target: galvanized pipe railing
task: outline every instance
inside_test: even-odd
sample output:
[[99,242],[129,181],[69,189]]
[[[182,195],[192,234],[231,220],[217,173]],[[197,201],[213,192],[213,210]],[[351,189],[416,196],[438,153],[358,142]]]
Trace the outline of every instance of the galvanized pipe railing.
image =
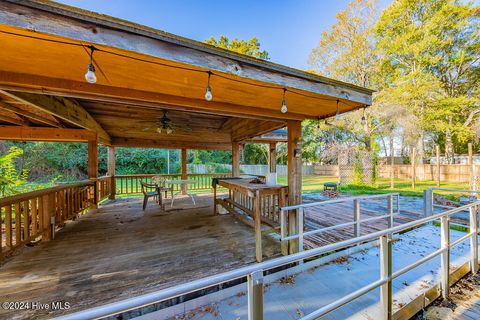
[[[263,320],[263,272],[275,268],[308,259],[330,252],[340,250],[361,243],[378,239],[380,244],[380,278],[361,288],[303,317],[302,319],[316,319],[331,312],[377,288],[381,288],[381,294],[380,301],[382,309],[383,319],[391,319],[393,297],[392,280],[439,255],[442,255],[441,274],[442,297],[447,298],[449,293],[449,282],[450,248],[460,242],[456,241],[450,244],[449,226],[449,217],[457,212],[468,209],[470,213],[470,233],[461,239],[470,239],[471,243],[470,262],[472,272],[478,272],[478,212],[480,205],[480,201],[384,230],[340,242],[255,264],[234,270],[147,294],[59,317],[58,319],[92,319],[101,318],[118,314],[170,299],[240,278],[247,278],[248,286],[248,312],[250,320]],[[441,223],[441,231],[442,245],[440,249],[425,257],[395,272],[392,272],[392,240],[389,236],[439,219]]]
[[[281,220],[280,224],[281,228],[280,233],[281,241],[288,241],[298,239],[298,250],[303,252],[304,248],[303,244],[305,237],[337,229],[354,226],[354,237],[357,238],[361,235],[361,224],[367,222],[388,218],[387,223],[387,228],[393,227],[394,217],[395,216],[400,214],[400,200],[399,193],[387,193],[389,194],[375,195],[367,195],[348,197],[332,200],[289,206],[281,208],[281,212],[280,216]],[[340,203],[350,202],[352,200],[354,205],[353,216],[353,221],[307,231],[304,230],[305,209]],[[388,213],[383,215],[362,219],[361,216],[361,200],[371,200],[373,199],[386,199]],[[296,210],[298,230],[298,234],[288,234],[288,227],[286,222],[288,211]],[[394,210],[394,198],[396,198],[396,213]]]

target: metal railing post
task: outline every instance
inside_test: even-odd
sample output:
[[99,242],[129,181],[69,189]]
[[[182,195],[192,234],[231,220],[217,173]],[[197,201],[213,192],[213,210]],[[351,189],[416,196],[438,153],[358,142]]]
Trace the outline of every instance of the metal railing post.
[[298,209],[298,215],[297,213],[298,220],[299,240],[298,244],[299,248],[298,247],[298,252],[302,252],[304,249],[304,208],[302,207]]
[[393,295],[392,284],[392,241],[388,236],[383,236],[379,238],[380,246],[380,278],[383,280],[387,280],[387,282],[380,287],[380,297],[382,312],[382,319],[386,320],[390,320],[392,317]]
[[360,201],[359,199],[355,199],[354,202],[354,223],[355,221],[354,230],[354,236],[355,238],[360,237],[361,233],[360,224],[361,217],[360,216]]
[[478,264],[478,206],[473,206],[469,208],[470,232],[472,235],[470,239],[470,269],[473,274],[477,273],[479,265]]
[[260,270],[252,273],[247,276],[248,286],[248,320],[263,320],[263,271]]
[[448,299],[449,293],[449,278],[450,274],[449,270],[450,262],[450,225],[448,216],[441,216],[441,248],[445,250],[441,255],[441,285],[442,295],[443,299]]
[[[394,220],[393,201],[393,197],[392,195],[388,195],[387,198],[388,220],[387,225],[388,223],[388,229],[392,228],[394,225]],[[392,235],[390,234],[389,236],[391,237]]]
[[427,188],[429,189],[424,190],[424,216],[427,217],[432,215],[433,213],[433,192],[432,188]]

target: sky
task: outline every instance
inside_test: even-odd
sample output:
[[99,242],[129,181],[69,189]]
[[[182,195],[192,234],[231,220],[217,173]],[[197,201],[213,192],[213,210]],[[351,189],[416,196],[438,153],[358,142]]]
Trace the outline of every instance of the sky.
[[[57,0],[58,2],[128,20],[171,33],[200,41],[204,41],[212,36],[216,38],[223,34],[229,38],[249,39],[256,35],[262,48],[268,52],[271,61],[299,69],[308,69],[308,56],[312,49],[317,46],[321,33],[331,27],[335,22],[336,13],[345,8],[350,0],[244,0],[240,1],[216,0],[138,0],[134,1],[128,0],[105,1],[93,0]],[[379,0],[380,9],[386,7],[391,0]]]

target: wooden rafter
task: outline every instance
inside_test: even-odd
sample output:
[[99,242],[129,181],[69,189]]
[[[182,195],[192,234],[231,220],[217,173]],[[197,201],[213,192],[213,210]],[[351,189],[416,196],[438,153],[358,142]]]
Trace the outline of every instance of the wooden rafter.
[[18,119],[13,118],[8,116],[2,115],[0,115],[0,121],[6,122],[12,124],[14,124],[20,126],[28,126],[29,124],[29,122],[24,120]]
[[244,140],[248,140],[252,138],[271,131],[277,129],[284,127],[285,123],[280,122],[262,121],[261,122],[257,121],[253,121],[246,119],[241,119],[238,123],[233,126],[231,130],[232,141],[240,142]]
[[5,109],[15,113],[16,114],[24,116],[32,120],[33,120],[49,125],[53,127],[62,127],[62,125],[58,122],[47,119],[36,114],[9,104],[2,101],[0,101],[0,109]]
[[124,138],[112,137],[112,145],[116,147],[150,148],[177,149],[181,149],[183,148],[188,149],[211,150],[231,150],[231,143],[211,142],[189,141],[178,141],[158,140],[144,139],[128,138]]
[[97,132],[100,141],[106,144],[110,144],[110,136],[84,108],[74,100],[60,97],[55,97],[44,95],[34,94],[19,92],[2,91],[2,93],[10,97],[23,103],[42,110],[53,115],[80,127]]

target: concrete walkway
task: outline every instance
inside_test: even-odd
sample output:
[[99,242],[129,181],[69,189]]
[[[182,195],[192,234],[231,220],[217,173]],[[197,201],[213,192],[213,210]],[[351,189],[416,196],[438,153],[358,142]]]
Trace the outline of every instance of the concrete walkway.
[[[339,258],[326,264],[317,266],[267,284],[264,297],[265,303],[264,307],[265,319],[297,319],[348,294],[379,278],[379,252],[378,247],[374,247],[353,254],[346,258]],[[202,305],[197,301],[193,300],[176,307],[177,314],[169,319],[213,319],[234,320],[247,319],[247,306],[246,285],[242,285],[243,290],[231,296]],[[401,235],[399,240],[393,244],[393,272],[436,250],[440,244],[440,231],[438,227],[428,225]],[[439,281],[440,258],[438,257],[424,264],[395,280],[393,284],[394,290],[394,311],[399,309]],[[323,319],[363,319],[368,320],[380,318],[379,313],[379,290],[377,289],[344,307],[324,317]],[[466,241],[450,251],[453,269],[460,266],[468,260],[470,242]],[[144,319],[159,319],[170,312],[161,311],[140,317]],[[451,229],[451,236],[452,242],[465,234]]]

